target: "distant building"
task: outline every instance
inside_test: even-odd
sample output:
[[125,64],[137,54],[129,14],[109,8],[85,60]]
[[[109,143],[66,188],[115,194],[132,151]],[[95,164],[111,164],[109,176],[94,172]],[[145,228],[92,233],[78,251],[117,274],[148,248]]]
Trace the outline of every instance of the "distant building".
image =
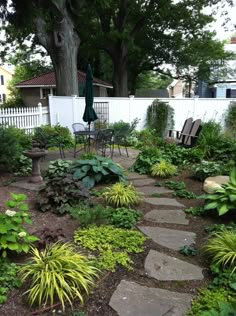
[[169,94],[167,89],[137,89],[136,94],[135,92],[135,97],[146,98],[169,98]]
[[192,88],[189,94],[189,84],[183,80],[179,79],[174,79],[170,85],[168,87],[169,98],[186,98],[193,97],[194,95],[194,90],[193,92],[194,85]]
[[[30,79],[20,82],[15,86],[20,89],[21,95],[25,105],[28,106],[36,106],[40,101],[44,107],[45,106],[48,105],[48,95],[56,95],[56,81],[55,74],[53,71],[46,73]],[[94,77],[93,79],[94,95],[96,97],[104,97],[108,96],[108,89],[112,89],[114,87],[109,83]],[[85,96],[85,83],[86,75],[83,71],[78,71],[78,96]]]
[[13,73],[12,69],[8,66],[7,65],[4,65],[0,66],[0,104],[1,104],[6,101],[10,93],[9,89],[8,88],[9,81],[12,79]]

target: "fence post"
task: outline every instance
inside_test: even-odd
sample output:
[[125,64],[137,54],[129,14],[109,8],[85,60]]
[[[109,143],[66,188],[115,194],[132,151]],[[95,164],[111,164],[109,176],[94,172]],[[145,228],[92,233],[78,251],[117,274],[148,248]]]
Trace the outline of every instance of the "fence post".
[[73,95],[71,96],[72,98],[72,123],[78,122],[77,121],[77,119],[75,119],[76,113],[75,106],[76,108],[76,99],[77,95]]
[[40,101],[38,104],[39,118],[39,126],[41,126],[43,122],[43,117],[42,108],[42,104]]

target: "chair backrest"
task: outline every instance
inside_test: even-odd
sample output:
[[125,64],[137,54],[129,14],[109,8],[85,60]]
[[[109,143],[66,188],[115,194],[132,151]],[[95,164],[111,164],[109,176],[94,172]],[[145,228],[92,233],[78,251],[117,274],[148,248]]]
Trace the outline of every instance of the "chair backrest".
[[191,116],[190,118],[186,119],[182,128],[182,129],[180,133],[179,140],[181,143],[183,140],[183,136],[184,138],[183,134],[189,134],[192,127],[193,119]]
[[184,137],[184,140],[183,145],[186,146],[190,147],[194,145],[200,132],[201,128],[201,119],[198,119],[193,122],[189,133],[185,133],[190,136]]
[[103,144],[107,144],[111,143],[114,133],[114,130],[112,129],[101,129],[103,130],[99,130],[97,134],[96,141],[99,145],[101,143]]
[[75,133],[81,131],[85,131],[86,130],[85,126],[81,123],[74,123],[72,124],[72,128],[74,132]]

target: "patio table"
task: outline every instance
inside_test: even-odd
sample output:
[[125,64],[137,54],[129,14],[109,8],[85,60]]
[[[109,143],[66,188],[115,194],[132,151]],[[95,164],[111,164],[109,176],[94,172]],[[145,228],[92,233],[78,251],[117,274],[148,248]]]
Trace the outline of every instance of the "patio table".
[[[79,151],[84,150],[86,152],[90,152],[90,142],[91,138],[96,139],[96,138],[98,131],[96,130],[87,130],[83,131],[80,131],[74,132],[75,138],[75,144],[74,153],[74,157],[76,157],[76,153],[81,152]],[[84,146],[78,150],[76,150],[77,138],[78,140],[79,136],[85,137],[84,138],[84,143],[83,141]],[[88,151],[87,149],[88,147]]]

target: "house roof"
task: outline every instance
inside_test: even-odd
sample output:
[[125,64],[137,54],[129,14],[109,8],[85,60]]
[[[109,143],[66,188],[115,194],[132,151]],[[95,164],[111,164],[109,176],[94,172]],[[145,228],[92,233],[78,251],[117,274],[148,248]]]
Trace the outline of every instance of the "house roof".
[[[36,77],[35,77],[21,82],[15,85],[19,88],[40,87],[52,87],[56,86],[56,80],[54,71],[50,71],[52,72],[45,73]],[[94,77],[93,80],[93,85],[103,86],[104,87],[109,88],[113,88],[113,86],[109,83],[105,81],[98,79]],[[86,74],[83,72],[78,70],[77,75],[78,73],[78,83],[85,83],[86,78]]]

